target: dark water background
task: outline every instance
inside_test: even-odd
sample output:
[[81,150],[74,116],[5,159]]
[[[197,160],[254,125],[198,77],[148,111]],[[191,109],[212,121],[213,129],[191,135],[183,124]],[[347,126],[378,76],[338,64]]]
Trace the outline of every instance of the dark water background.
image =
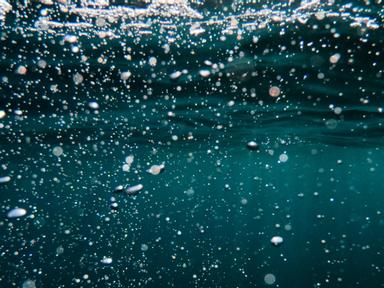
[[[14,20],[18,13],[12,12],[1,30],[0,61],[0,107],[7,115],[0,120],[0,177],[11,176],[11,181],[0,184],[1,210],[4,215],[0,222],[0,287],[298,287],[384,287],[383,150],[383,50],[382,4],[355,1],[352,6],[361,8],[356,14],[368,15],[377,21],[379,29],[358,29],[349,27],[352,21],[341,17],[321,20],[311,17],[306,24],[272,24],[266,29],[247,31],[220,39],[222,27],[213,27],[201,36],[192,38],[188,28],[179,23],[174,43],[154,22],[152,36],[132,36],[120,34],[117,39],[100,39],[91,31],[60,31],[64,34],[33,30],[32,19]],[[117,185],[134,185],[140,183],[145,187],[137,196],[112,193]],[[5,213],[15,207],[26,208],[27,216],[8,220]],[[230,4],[209,2],[199,11],[216,13],[215,7],[231,7]],[[165,163],[164,173],[152,175],[146,171],[151,165]],[[280,247],[271,246],[270,239],[277,235],[285,239]],[[122,169],[128,155],[135,156],[129,172]],[[63,35],[78,35],[76,44],[63,42]],[[268,92],[271,86],[280,87],[280,97],[271,97]],[[224,65],[217,71],[204,64],[205,60]],[[177,79],[171,79],[168,75],[184,69],[189,71]],[[250,151],[246,145],[252,139],[260,145],[258,150]],[[269,286],[263,278],[272,273],[277,281]],[[124,71],[132,72],[130,79],[122,82],[120,74]],[[25,75],[15,73],[21,64],[29,70]],[[340,60],[333,65],[328,59],[337,52]],[[211,71],[210,77],[202,77],[199,73],[203,68]],[[118,210],[111,209],[111,196],[116,198]],[[82,74],[83,82],[73,83],[76,73]],[[112,257],[112,264],[102,264],[103,257]],[[152,56],[157,59],[156,67],[147,64]],[[326,8],[337,10],[345,2]],[[47,65],[42,69],[37,62],[43,59]],[[97,102],[99,108],[93,109],[89,103]],[[79,54],[70,50],[75,46],[80,48]],[[128,53],[133,57],[130,62],[125,57]],[[107,61],[103,64],[97,60],[101,57]]]

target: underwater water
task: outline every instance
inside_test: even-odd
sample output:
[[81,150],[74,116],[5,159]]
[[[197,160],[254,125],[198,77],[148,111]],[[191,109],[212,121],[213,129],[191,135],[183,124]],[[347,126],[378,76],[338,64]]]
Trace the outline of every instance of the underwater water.
[[287,287],[291,288],[384,287],[384,128],[383,124],[384,94],[384,3],[380,1],[211,1],[155,0],[151,2],[129,1],[0,1],[0,211],[0,287]]

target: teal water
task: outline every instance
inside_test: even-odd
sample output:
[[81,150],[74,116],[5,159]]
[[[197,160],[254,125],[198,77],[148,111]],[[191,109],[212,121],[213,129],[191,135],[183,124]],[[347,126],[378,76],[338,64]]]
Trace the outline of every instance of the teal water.
[[[74,14],[67,15],[61,4],[47,5],[9,1],[14,9],[6,13],[0,32],[0,209],[0,287],[306,287],[384,287],[383,165],[384,161],[383,112],[383,8],[380,2],[323,3],[303,10],[298,2],[287,5],[271,1],[253,4],[245,2],[193,2],[190,7],[202,15],[202,19],[185,16],[164,16],[167,11],[179,11],[164,5],[160,15],[141,16],[131,20],[145,28],[121,28],[131,22],[118,16],[118,21],[104,24],[106,9],[99,13],[96,27],[71,27],[68,23],[86,23]],[[135,196],[115,189],[120,184],[126,189],[139,184],[143,187]],[[41,19],[45,9],[54,11],[49,21],[66,24],[58,27]],[[146,8],[146,3],[115,1],[110,5],[134,5]],[[269,15],[248,16],[264,8],[276,11]],[[14,208],[25,208],[25,215],[10,216]],[[284,241],[277,246],[272,243],[276,235]],[[249,141],[257,142],[257,149],[249,149]],[[159,172],[152,166],[162,164],[165,168]]]

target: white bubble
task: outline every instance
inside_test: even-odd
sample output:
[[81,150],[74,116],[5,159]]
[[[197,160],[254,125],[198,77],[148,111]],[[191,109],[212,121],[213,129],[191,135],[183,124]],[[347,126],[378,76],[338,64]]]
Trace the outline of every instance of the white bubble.
[[15,208],[13,209],[9,211],[8,210],[7,217],[10,218],[16,218],[24,216],[27,214],[27,210],[23,208]]
[[204,29],[199,26],[197,27],[191,27],[190,30],[190,34],[192,35],[197,36],[205,32],[205,29]]
[[65,35],[64,40],[65,42],[72,43],[76,43],[78,40],[77,36],[73,35]]
[[188,196],[193,196],[195,192],[193,188],[192,187],[187,190],[183,192]]
[[325,12],[321,11],[315,13],[315,17],[319,20],[323,20],[324,19],[326,15]]
[[134,195],[138,193],[139,191],[143,189],[143,185],[142,184],[138,184],[127,188],[126,192],[130,195]]
[[62,155],[63,153],[63,148],[59,146],[55,146],[57,147],[54,147],[52,151],[53,155],[57,156],[58,157]]
[[202,77],[208,77],[210,75],[210,71],[208,70],[200,70],[199,73]]
[[22,285],[22,288],[36,288],[36,286],[35,281],[31,280],[27,279],[29,280],[24,281]]
[[112,204],[110,205],[112,209],[117,209],[118,207],[118,203],[116,202],[112,202],[114,203],[110,203]]
[[249,141],[247,144],[248,149],[252,150],[256,150],[260,147],[259,146],[255,141]]
[[329,59],[329,60],[332,64],[336,64],[339,60],[341,56],[339,53],[336,53],[332,55]]
[[60,246],[56,248],[56,254],[59,255],[63,253],[64,253],[64,249],[62,245],[60,245]]
[[24,66],[23,65],[19,66],[16,70],[16,73],[21,75],[25,75],[27,72],[27,68]]
[[119,185],[115,187],[114,191],[115,193],[119,193],[124,191],[124,186],[123,185]]
[[280,162],[284,162],[288,161],[288,155],[284,153],[279,156],[279,160]]
[[73,48],[71,49],[73,53],[78,53],[80,50],[81,49],[77,46],[73,46],[75,47],[71,47]]
[[128,164],[132,164],[134,160],[134,156],[132,155],[130,155],[125,158],[125,162]]
[[325,124],[328,129],[336,129],[338,124],[337,120],[333,119],[330,119],[326,121]]
[[132,155],[130,155],[126,157],[125,160],[125,162],[127,163],[123,164],[123,171],[128,172],[129,172],[132,164],[134,160],[134,156]]
[[159,164],[161,165],[153,165],[146,171],[149,173],[153,175],[157,175],[163,172],[165,168],[165,165],[163,164]]
[[99,104],[97,102],[93,101],[92,101],[88,103],[89,108],[97,110],[95,109],[99,109]]
[[279,96],[281,92],[279,87],[275,86],[272,86],[269,90],[269,94],[271,97],[275,97]]
[[231,107],[235,105],[235,101],[231,100],[226,104],[230,107]]
[[112,264],[113,260],[111,257],[105,257],[101,260],[101,264],[102,263],[107,265]]
[[41,59],[41,60],[38,61],[38,66],[43,69],[46,68],[47,64],[47,62],[46,61]]
[[11,177],[9,176],[2,176],[4,177],[0,177],[0,185],[2,183],[6,183],[10,181],[11,179]]
[[127,72],[122,72],[120,76],[121,79],[125,81],[126,80],[130,78],[132,74],[130,71],[125,71]]
[[150,62],[148,63],[152,66],[156,66],[157,64],[157,59],[154,57],[150,57],[148,62]]
[[276,279],[275,275],[268,273],[270,274],[266,274],[264,278],[265,283],[268,285],[273,285],[275,283]]
[[182,72],[178,71],[176,71],[171,74],[170,75],[171,80],[172,79],[176,79],[180,77],[182,74]]
[[341,114],[342,112],[342,108],[338,107],[335,107],[334,109],[334,113],[337,115]]
[[285,230],[288,231],[292,230],[292,225],[290,224],[286,224],[284,227]]
[[78,85],[82,83],[84,79],[84,78],[80,73],[76,73],[73,77],[73,80],[76,85]]
[[271,238],[270,242],[275,246],[280,246],[283,242],[283,238],[280,236],[275,236]]
[[147,251],[149,247],[148,246],[147,244],[141,244],[141,250],[143,251]]

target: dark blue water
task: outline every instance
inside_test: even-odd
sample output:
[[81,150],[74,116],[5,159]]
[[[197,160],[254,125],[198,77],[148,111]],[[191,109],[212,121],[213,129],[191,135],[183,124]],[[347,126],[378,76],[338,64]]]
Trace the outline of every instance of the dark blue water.
[[[14,8],[5,13],[5,5],[0,0],[0,15],[5,15],[0,31],[0,208],[0,287],[307,287],[384,287],[383,165],[384,161],[383,92],[384,45],[382,3],[361,1],[311,4],[274,2],[199,2],[175,4],[111,1],[110,6],[99,8],[94,18],[73,12],[84,3],[44,4],[9,1]],[[115,7],[129,4],[144,11],[141,15],[107,14]],[[143,187],[132,196],[128,188],[139,184]],[[276,246],[271,241],[277,235],[283,242]],[[117,185],[123,185],[123,190],[115,194]]]

